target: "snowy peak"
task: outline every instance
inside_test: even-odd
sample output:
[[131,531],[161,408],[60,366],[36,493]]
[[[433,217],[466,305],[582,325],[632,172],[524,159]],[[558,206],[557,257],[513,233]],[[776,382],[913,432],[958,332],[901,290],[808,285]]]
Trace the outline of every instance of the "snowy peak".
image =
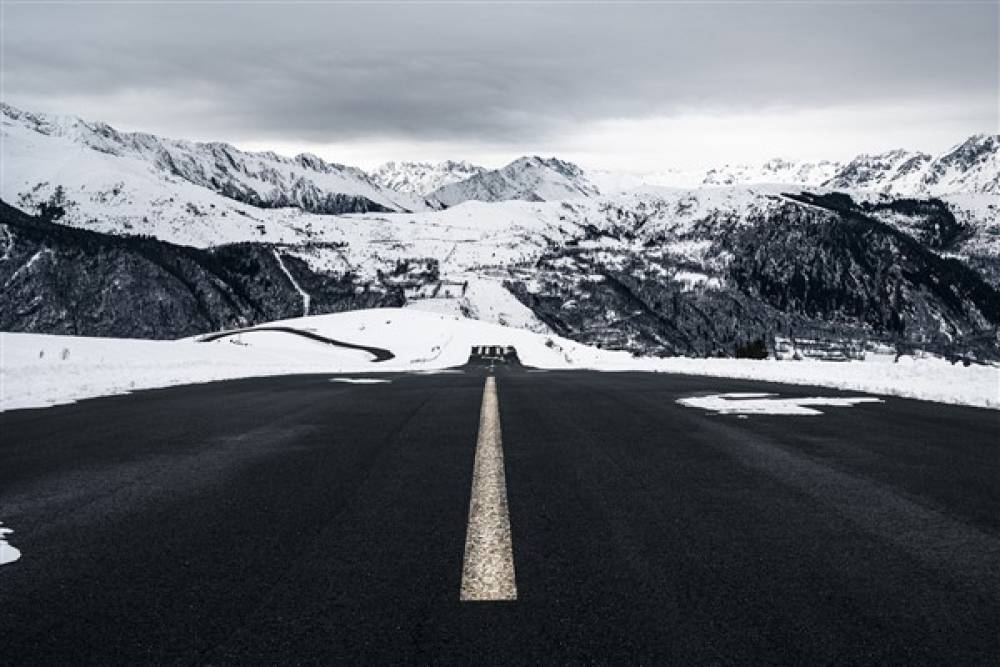
[[806,185],[817,185],[833,177],[842,166],[838,163],[824,160],[817,162],[784,159],[775,157],[759,165],[736,164],[709,169],[701,180],[699,185],[720,186],[771,183]]
[[536,201],[549,201],[596,196],[600,195],[600,191],[588,178],[579,166],[553,157],[547,159],[536,156],[526,156],[517,159],[499,170],[485,171],[462,181],[443,186],[432,193],[429,198],[446,206],[453,206],[462,202],[472,200],[491,202],[515,200]]
[[465,161],[455,161],[449,160],[437,163],[423,162],[397,162],[391,161],[384,164],[371,174],[373,180],[382,186],[400,192],[426,197],[441,187],[479,175],[488,171],[484,168]]
[[[148,165],[163,179],[177,178],[245,203],[264,208],[297,207],[310,212],[329,214],[376,211],[420,211],[430,208],[422,198],[383,187],[358,168],[327,162],[317,156],[304,153],[293,158],[283,157],[271,152],[244,152],[230,144],[218,142],[203,143],[169,139],[138,132],[121,132],[105,123],[25,112],[3,103],[0,112],[6,141],[35,142],[40,136],[65,140],[103,154],[135,160]],[[54,171],[51,179],[58,179]],[[85,159],[78,155],[74,159]]]
[[956,193],[1000,194],[1000,135],[976,134],[938,156],[918,151],[898,149],[872,154],[860,154],[848,162],[794,160],[775,158],[759,164],[727,164],[706,169],[670,169],[637,177],[646,184],[673,187],[730,186],[764,184],[799,185],[834,189],[871,191],[900,196],[938,196]]
[[853,189],[885,190],[894,182],[898,182],[908,177],[912,179],[932,158],[924,153],[897,149],[877,154],[861,154],[845,165],[835,176],[825,183],[826,187]]
[[823,184],[830,188],[871,190],[898,195],[938,195],[959,192],[974,192],[1000,195],[1000,135],[976,134],[937,157],[922,153],[899,149],[875,155],[860,155],[849,163],[833,178]]
[[582,178],[584,174],[583,170],[575,164],[552,157],[547,159],[536,156],[530,157],[523,157],[516,160],[507,167],[524,170],[536,168],[536,165],[542,167],[547,168],[568,179],[575,179]]
[[976,134],[951,149],[937,160],[939,164],[951,166],[965,170],[976,168],[984,165],[992,158],[996,157],[1000,143],[1000,135]]
[[1000,194],[1000,135],[977,134],[957,145],[929,165],[923,180],[927,187],[940,189],[945,188],[966,191]]

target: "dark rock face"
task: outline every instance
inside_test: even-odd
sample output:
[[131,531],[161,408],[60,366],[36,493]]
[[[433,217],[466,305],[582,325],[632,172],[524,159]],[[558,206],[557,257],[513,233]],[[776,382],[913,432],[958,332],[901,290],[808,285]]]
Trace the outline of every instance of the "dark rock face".
[[[1000,294],[971,269],[959,261],[943,258],[904,232],[858,212],[831,206],[832,216],[823,216],[789,204],[773,220],[744,229],[733,240],[734,261],[730,264],[730,276],[742,290],[781,310],[831,322],[857,323],[877,334],[916,340],[941,335],[957,341],[968,333],[985,331],[1000,325]],[[822,198],[801,195],[796,198],[814,205],[822,205]],[[929,240],[937,244],[939,237],[931,234]]]
[[896,226],[929,248],[938,251],[952,251],[958,249],[962,242],[971,237],[973,231],[971,227],[958,222],[955,216],[944,202],[938,199],[916,199],[904,198],[883,202],[873,203],[865,202],[858,210],[852,204],[838,210],[847,211],[856,210],[880,219],[884,213],[898,214],[886,220],[887,224]]
[[[246,243],[201,250],[142,237],[118,237],[58,225],[25,214],[0,201],[0,281],[4,286],[4,297],[0,305],[0,330],[78,335],[164,339],[193,335],[223,328],[238,327],[302,315],[302,299],[277,262],[274,245]],[[312,298],[312,314],[403,304],[403,295],[398,289],[376,285],[359,285],[351,275],[338,276],[315,273],[295,257],[282,257],[288,269]]]
[[783,320],[780,313],[733,290],[686,290],[679,284],[658,277],[665,264],[635,256],[622,268],[599,267],[580,257],[579,269],[588,275],[580,282],[562,275],[545,274],[542,293],[528,293],[523,283],[511,282],[507,288],[543,321],[560,335],[608,349],[622,349],[645,355],[733,356],[738,347],[749,340],[773,335],[776,324]]
[[352,213],[389,212],[394,210],[377,203],[363,196],[324,192],[308,180],[300,179],[294,183],[289,191],[275,190],[265,197],[253,189],[242,185],[237,180],[223,180],[213,177],[209,183],[212,188],[228,198],[261,208],[297,207],[305,211],[326,215],[336,215]]
[[[958,260],[940,257],[934,249],[948,247],[964,232],[940,202],[906,200],[889,205],[909,212],[908,224],[892,226],[871,216],[845,195],[810,196],[789,194],[787,203],[740,222],[718,218],[687,232],[685,238],[667,238],[661,231],[650,237],[640,250],[581,249],[573,244],[554,246],[539,263],[534,287],[512,280],[507,288],[558,333],[585,342],[643,354],[713,356],[732,356],[752,341],[790,335],[826,338],[874,338],[907,346],[917,345],[945,353],[973,352],[978,357],[999,358],[1000,293],[977,270]],[[701,263],[683,262],[657,249],[668,240],[711,240],[711,248]],[[614,225],[605,232],[617,238],[628,236]],[[583,228],[584,240],[602,231]],[[694,285],[685,276],[698,275]]]

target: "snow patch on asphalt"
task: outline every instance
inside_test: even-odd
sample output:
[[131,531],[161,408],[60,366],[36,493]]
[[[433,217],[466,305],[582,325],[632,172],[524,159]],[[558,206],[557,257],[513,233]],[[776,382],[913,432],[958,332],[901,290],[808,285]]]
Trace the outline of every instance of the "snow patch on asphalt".
[[881,399],[874,397],[822,397],[778,398],[778,394],[762,393],[724,393],[705,396],[697,396],[680,399],[676,402],[689,407],[699,408],[719,414],[756,415],[777,415],[810,416],[824,414],[815,406],[832,407],[850,407],[863,403],[882,403]]
[[12,529],[3,527],[2,522],[0,522],[0,565],[14,562],[20,558],[21,552],[6,541],[5,535],[13,533]]

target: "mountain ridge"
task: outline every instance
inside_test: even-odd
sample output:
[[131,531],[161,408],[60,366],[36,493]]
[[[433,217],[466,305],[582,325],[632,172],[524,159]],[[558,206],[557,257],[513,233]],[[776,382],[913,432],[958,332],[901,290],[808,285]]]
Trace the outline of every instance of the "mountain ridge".
[[575,164],[555,158],[542,158],[538,156],[523,156],[512,161],[500,169],[485,171],[461,181],[442,186],[430,194],[428,198],[445,206],[451,206],[472,200],[490,202],[517,200],[530,201],[546,201],[597,196],[601,194],[597,186],[590,182],[583,170]]
[[245,152],[226,142],[198,142],[165,138],[145,132],[121,132],[104,122],[89,122],[73,116],[56,116],[23,111],[5,103],[0,103],[0,116],[7,131],[15,124],[39,134],[67,140],[104,154],[135,159],[167,174],[241,202],[264,208],[295,206],[307,211],[323,214],[425,210],[430,207],[422,199],[384,188],[359,168],[328,162],[310,153],[301,153],[294,157],[283,157],[271,151]]
[[[105,154],[144,162],[168,178],[178,178],[231,199],[260,208],[295,207],[308,212],[324,214],[427,211],[472,200],[490,202],[515,200],[547,201],[604,195],[597,183],[612,183],[614,191],[632,189],[642,184],[681,187],[781,184],[849,190],[862,190],[897,196],[936,196],[958,192],[1000,194],[1000,135],[982,133],[972,135],[938,155],[903,149],[861,154],[846,162],[773,158],[758,164],[724,164],[697,171],[673,169],[625,178],[595,169],[593,178],[577,165],[554,157],[523,156],[498,169],[488,169],[465,161],[421,162],[388,162],[369,173],[357,167],[327,161],[307,151],[289,158],[270,151],[247,152],[220,141],[199,142],[165,138],[145,132],[121,132],[104,122],[25,111],[0,102],[0,115],[6,136],[17,129],[55,138]],[[3,198],[13,201],[28,188],[52,180],[52,170],[39,169],[35,182],[23,183],[16,194],[5,188]]]
[[437,163],[404,161],[390,161],[382,164],[371,173],[371,177],[385,187],[399,191],[414,194],[425,198],[439,188],[480,174],[488,170],[484,167],[479,166],[466,161],[445,160]]

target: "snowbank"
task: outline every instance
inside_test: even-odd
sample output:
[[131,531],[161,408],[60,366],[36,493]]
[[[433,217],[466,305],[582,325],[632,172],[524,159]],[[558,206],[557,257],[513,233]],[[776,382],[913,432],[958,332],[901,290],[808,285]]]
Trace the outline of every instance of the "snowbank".
[[604,351],[558,337],[447,314],[408,309],[377,309],[291,319],[272,323],[315,332],[338,340],[391,349],[397,357],[387,362],[372,363],[367,353],[338,348],[281,332],[245,333],[205,344],[195,340],[153,341],[0,333],[0,410],[46,406],[140,389],[245,377],[299,373],[421,372],[462,365],[474,345],[513,345],[524,364],[547,369],[592,369],[608,371],[652,371],[751,379],[822,386],[1000,409],[1000,368],[954,365],[939,359],[904,359],[894,364],[891,357],[876,357],[866,362],[772,361],[673,358],[669,359],[632,358],[628,353]]
[[939,358],[916,359],[904,356],[895,364],[891,355],[870,355],[866,361],[837,362],[813,360],[794,361],[674,358],[655,363],[655,371],[748,379],[828,387],[876,394],[891,395],[947,403],[1000,409],[1000,368],[985,366],[964,367]]

